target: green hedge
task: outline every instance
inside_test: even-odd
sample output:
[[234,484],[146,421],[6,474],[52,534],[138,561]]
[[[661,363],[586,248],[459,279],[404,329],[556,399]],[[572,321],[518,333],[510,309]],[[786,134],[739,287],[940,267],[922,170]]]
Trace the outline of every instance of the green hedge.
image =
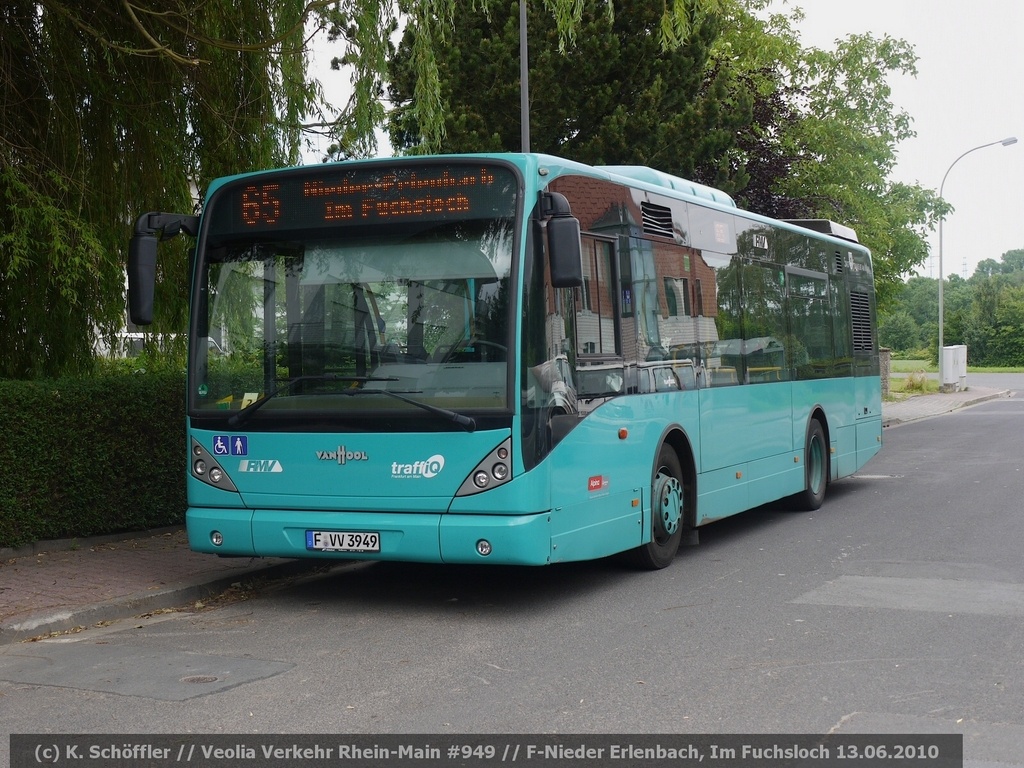
[[185,375],[179,371],[120,373],[112,370],[91,378],[44,381],[0,381],[0,525],[0,547],[17,547],[40,540],[81,537],[183,524],[186,506],[185,487],[186,450],[184,401]]

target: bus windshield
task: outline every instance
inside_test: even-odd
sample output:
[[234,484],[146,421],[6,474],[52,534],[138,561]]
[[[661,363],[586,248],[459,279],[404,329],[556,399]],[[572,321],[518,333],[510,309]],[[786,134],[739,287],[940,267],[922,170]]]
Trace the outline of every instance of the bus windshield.
[[291,230],[286,238],[233,238],[207,250],[201,268],[200,332],[193,349],[195,378],[190,386],[192,413],[216,417],[218,411],[238,411],[273,393],[260,414],[299,416],[303,410],[321,417],[377,417],[383,412],[423,416],[423,410],[409,401],[457,411],[508,410],[508,351],[512,342],[508,314],[513,245],[513,220],[508,218],[437,223],[427,227],[362,228],[353,234],[316,232],[304,239]]

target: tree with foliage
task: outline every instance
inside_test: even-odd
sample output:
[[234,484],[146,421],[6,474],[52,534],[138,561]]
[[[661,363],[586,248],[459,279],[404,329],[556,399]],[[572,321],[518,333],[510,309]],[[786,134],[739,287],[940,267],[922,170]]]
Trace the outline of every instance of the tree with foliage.
[[792,140],[804,149],[792,175],[780,183],[790,196],[816,201],[817,214],[849,224],[873,251],[876,287],[882,307],[891,301],[904,276],[927,259],[926,235],[947,208],[933,191],[888,180],[896,161],[896,145],[913,136],[910,116],[893,106],[885,77],[892,72],[916,74],[915,55],[907,42],[864,34],[840,40],[833,51],[808,50],[796,75],[806,99],[805,119],[793,126]]
[[989,258],[980,262],[975,270],[974,277],[1004,275],[1018,273],[1024,277],[1024,249],[1017,249],[1005,252],[999,261]]
[[923,347],[925,342],[921,335],[921,330],[906,310],[898,310],[887,315],[881,316],[878,321],[878,338],[880,346],[899,351],[917,350]]
[[[720,33],[721,17],[707,16],[691,28],[686,43],[666,51],[659,37],[663,8],[641,0],[615,0],[612,16],[596,6],[584,9],[576,28],[576,45],[561,51],[559,33],[539,3],[529,5],[531,149],[557,154],[590,164],[644,164],[728,189],[742,188],[747,181],[741,165],[729,163],[739,130],[750,121],[752,100],[747,93],[726,90],[728,78],[708,68],[710,49]],[[461,15],[447,47],[436,52],[442,98],[449,107],[444,121],[445,151],[514,151],[520,149],[519,4],[505,7]],[[390,98],[395,107],[390,117],[391,145],[402,151],[420,151],[428,144],[415,99],[416,74],[411,53],[423,31],[410,24],[391,62]]]
[[[112,337],[124,324],[124,258],[134,216],[149,209],[191,211],[198,190],[214,176],[298,159],[300,119],[313,97],[304,77],[304,24],[311,9],[301,0],[238,0],[200,3],[187,0],[135,0],[123,3],[85,2],[81,0],[8,0],[0,11],[0,343],[0,377],[23,378],[89,371],[95,333]],[[159,265],[158,330],[183,331],[187,307],[188,260],[184,242],[166,247]]]
[[893,73],[916,74],[916,57],[909,43],[886,36],[852,35],[837,42],[832,50],[804,48],[793,25],[803,18],[798,9],[789,15],[768,13],[770,0],[749,0],[733,10],[727,32],[716,45],[719,58],[731,57],[737,76],[753,84],[758,97],[755,121],[743,141],[752,141],[746,163],[751,175],[751,186],[738,195],[741,202],[752,209],[778,218],[823,217],[851,226],[873,253],[879,305],[887,306],[901,287],[903,277],[927,259],[927,235],[947,208],[933,191],[889,181],[899,143],[913,136],[911,117],[892,103],[887,78]]
[[[947,279],[944,291],[944,342],[950,344],[966,344],[969,358],[970,365],[1010,366],[1024,366],[1024,313],[1021,308],[1024,304],[1024,248],[1005,252],[999,260],[987,259],[981,262],[971,278],[966,281],[954,274]],[[937,280],[914,276],[903,285],[889,311],[879,317],[879,339],[899,351],[908,351],[921,346],[931,347],[933,362],[937,361],[938,352],[937,343]],[[922,343],[913,347],[899,346],[912,336],[904,323],[907,318],[918,330]]]
[[[0,122],[0,276],[0,340],[5,350],[0,376],[29,376],[86,370],[95,329],[109,335],[123,322],[123,252],[132,218],[145,209],[187,210],[211,176],[297,160],[301,116],[309,112],[316,92],[304,77],[304,29],[313,17],[344,44],[338,61],[352,67],[355,94],[334,127],[346,153],[359,156],[373,151],[373,130],[380,124],[390,36],[401,19],[417,32],[408,50],[412,73],[410,121],[418,126],[424,151],[440,148],[446,120],[440,66],[458,27],[478,9],[506,12],[496,0],[384,0],[137,0],[116,4],[63,0],[10,0],[0,11]],[[769,0],[675,0],[644,16],[646,34],[668,51],[679,49],[700,69],[702,105],[688,113],[696,126],[707,128],[695,153],[694,176],[738,190],[755,159],[761,197],[781,205],[794,200],[815,215],[829,215],[855,227],[875,253],[880,292],[925,253],[920,228],[928,225],[935,201],[919,189],[882,185],[861,166],[875,164],[883,180],[891,164],[884,145],[906,127],[898,120],[877,144],[869,131],[887,126],[884,66],[906,61],[903,50],[884,41],[859,41],[829,61],[805,59],[780,35],[759,35],[754,12],[766,8]],[[591,138],[588,149],[605,162],[658,161],[667,157],[658,145],[694,136],[688,123],[674,119],[677,103],[666,67],[635,103],[639,107],[666,107],[661,119],[637,118],[653,135],[650,145],[629,157],[633,137],[611,132]],[[563,52],[584,44],[598,57],[604,52],[586,35],[602,12],[610,25],[617,19],[614,0],[545,0],[540,4]],[[185,244],[175,240],[161,256],[157,303],[160,330],[181,331],[186,311],[187,257]],[[746,134],[731,124],[751,96],[761,123]],[[608,91],[589,94],[595,106],[610,105]],[[612,110],[607,126],[626,119]],[[685,75],[688,92],[697,75]]]
[[[381,105],[390,37],[401,17],[423,30],[415,52],[417,108],[426,134],[439,140],[442,115],[434,52],[443,49],[463,7],[455,0],[132,0],[116,3],[77,0],[8,0],[0,10],[0,343],[0,377],[29,377],[88,371],[96,332],[110,338],[124,324],[124,252],[133,219],[147,209],[190,210],[198,193],[213,176],[298,161],[302,120],[316,113],[318,89],[305,76],[306,30],[324,28],[345,45],[338,61],[352,66],[355,95],[333,127],[349,155],[367,155],[374,147],[373,132],[384,119]],[[165,245],[158,268],[157,330],[176,333],[184,328],[187,309],[188,259],[186,244],[178,239]],[[677,45],[709,13],[730,0],[677,0],[664,6],[658,36],[667,45]],[[564,44],[571,44],[584,7],[580,0],[544,0],[543,4]],[[496,0],[475,0],[474,6],[501,6]],[[611,2],[599,0],[594,4],[611,14]]]
[[[332,62],[334,68],[346,67],[350,70],[353,95],[332,129],[339,143],[334,149],[335,157],[365,156],[376,148],[374,133],[385,115],[380,100],[385,92],[388,78],[388,55],[392,49],[391,38],[400,23],[416,30],[416,36],[407,50],[413,94],[410,110],[421,133],[420,147],[423,152],[440,151],[444,145],[446,116],[449,106],[444,100],[438,55],[450,47],[453,34],[466,19],[479,12],[505,14],[507,10],[504,0],[334,0],[324,12],[330,23],[330,39],[342,42],[342,52]],[[722,9],[742,0],[674,0],[660,4],[657,24],[651,34],[666,49],[673,49],[685,43],[706,18],[722,13]],[[556,33],[561,51],[570,49],[581,40],[581,24],[593,13],[603,12],[610,21],[615,15],[614,0],[538,0],[530,5],[541,8],[550,28]]]
[[[531,86],[533,147],[589,162],[642,163],[725,188],[746,208],[780,218],[829,218],[853,227],[873,254],[880,306],[889,305],[906,275],[927,258],[926,236],[946,207],[933,191],[889,181],[898,143],[912,136],[910,117],[892,104],[886,79],[892,72],[915,73],[913,49],[902,40],[858,34],[837,42],[835,50],[804,49],[792,25],[800,16],[765,15],[769,0],[722,2],[692,27],[682,48],[652,51],[657,13],[626,2],[614,2],[614,24],[602,28],[600,14],[582,13],[579,54],[569,50],[559,58],[554,39],[531,14]],[[444,124],[449,149],[516,149],[518,144],[518,33],[512,12],[500,14],[492,8],[491,15],[464,13],[447,49],[437,53],[437,77],[451,116]],[[431,147],[415,93],[415,52],[420,31],[412,24],[392,61],[393,139],[399,147]],[[694,150],[653,151],[667,135],[656,126],[675,124]],[[632,89],[620,73],[626,63],[645,72],[650,91]],[[662,78],[683,96],[680,100],[651,97]],[[660,70],[648,63],[653,55],[661,58]],[[700,66],[699,78],[684,69]],[[633,24],[621,20],[626,16],[640,16]],[[623,108],[607,101],[610,93]]]

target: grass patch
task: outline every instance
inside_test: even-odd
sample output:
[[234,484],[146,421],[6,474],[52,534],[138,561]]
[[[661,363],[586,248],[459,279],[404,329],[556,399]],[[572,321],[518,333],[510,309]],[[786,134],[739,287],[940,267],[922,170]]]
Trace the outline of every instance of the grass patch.
[[892,359],[890,365],[891,373],[909,374],[921,371],[936,373],[938,369],[927,360],[923,359],[916,359],[900,360]]
[[889,389],[892,394],[910,395],[936,393],[940,390],[938,380],[928,378],[922,370],[910,372],[906,377],[890,378]]
[[[938,367],[925,359],[908,359],[904,360],[892,359],[890,363],[890,371],[895,374],[909,374],[919,371],[924,371],[930,373],[938,373]],[[968,366],[967,373],[1024,373],[1024,367],[992,367]]]

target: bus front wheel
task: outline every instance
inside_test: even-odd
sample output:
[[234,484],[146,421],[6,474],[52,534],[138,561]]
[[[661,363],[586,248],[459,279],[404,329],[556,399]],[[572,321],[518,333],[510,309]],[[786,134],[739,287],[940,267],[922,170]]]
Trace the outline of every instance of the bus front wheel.
[[652,488],[651,541],[628,553],[633,564],[646,569],[660,569],[668,566],[674,559],[680,545],[684,523],[684,506],[685,494],[681,467],[675,451],[669,445],[662,445],[652,476]]

